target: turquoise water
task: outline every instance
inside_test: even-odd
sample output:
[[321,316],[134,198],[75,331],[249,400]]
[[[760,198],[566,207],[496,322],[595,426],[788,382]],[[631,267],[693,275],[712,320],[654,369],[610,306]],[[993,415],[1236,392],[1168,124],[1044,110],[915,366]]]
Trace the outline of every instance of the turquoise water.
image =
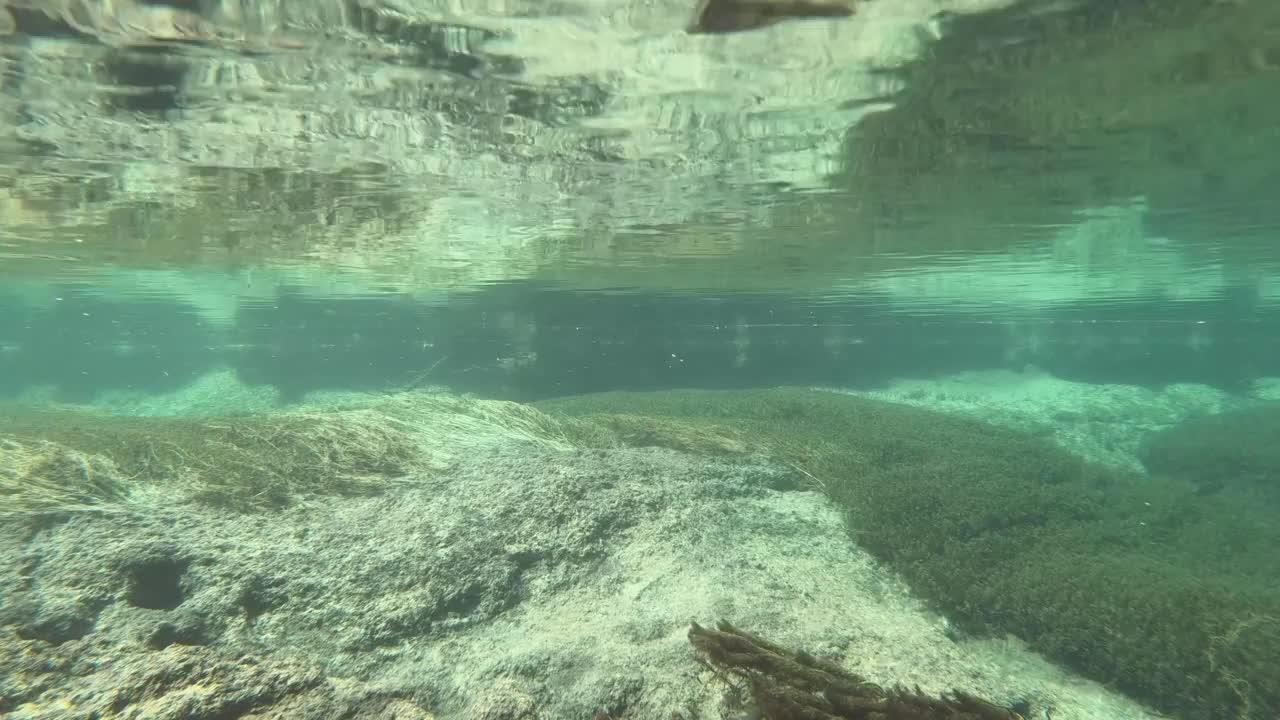
[[[584,3],[0,0],[0,571],[0,715],[27,718],[134,717],[791,718],[767,689],[805,683],[717,659],[710,636],[685,631],[723,619],[881,685],[972,693],[1025,718],[1274,718],[1280,711],[1280,284],[1276,70],[1280,65],[1280,11],[1261,3],[931,0],[796,4],[605,0]],[[832,718],[861,716],[811,684],[796,691]],[[730,33],[688,33],[705,11],[742,26]],[[907,701],[863,688],[868,703]]]

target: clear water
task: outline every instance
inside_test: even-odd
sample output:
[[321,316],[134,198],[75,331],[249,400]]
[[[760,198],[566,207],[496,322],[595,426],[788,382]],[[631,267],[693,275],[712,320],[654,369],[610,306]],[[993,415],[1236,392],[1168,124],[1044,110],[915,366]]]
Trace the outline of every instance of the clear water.
[[[1014,636],[1068,671],[1175,717],[1273,718],[1280,706],[1280,572],[1276,563],[1280,422],[1280,245],[1279,10],[1264,2],[1004,2],[1000,0],[867,0],[847,19],[798,19],[731,34],[688,34],[696,4],[687,0],[547,2],[209,0],[0,0],[0,396],[10,420],[0,435],[9,528],[123,502],[97,485],[60,508],[26,509],[33,477],[54,487],[69,479],[27,457],[33,442],[59,442],[76,452],[84,483],[111,453],[190,430],[158,420],[306,412],[425,396],[519,401],[558,419],[624,414],[680,429],[608,425],[620,445],[673,449],[716,456],[790,420],[750,409],[794,401],[750,394],[767,387],[822,388],[780,447],[814,442],[808,422],[834,422],[826,445],[840,445],[859,410],[826,408],[826,397],[869,399],[1026,433],[1131,479],[1080,487],[1101,506],[1145,508],[1174,497],[1159,519],[1120,514],[1086,531],[1045,510],[1039,540],[1071,554],[1113,550],[1093,581],[1116,592],[1112,605],[1075,608],[1061,598],[1098,592],[1057,571],[1058,555],[996,561],[1001,574],[1028,565],[1043,595],[963,597],[940,576],[902,570],[913,543],[855,527],[854,542],[973,637]],[[974,686],[1029,717],[1141,717],[1140,711],[1058,697],[1041,685]],[[15,638],[66,650],[95,633],[31,631],[76,622],[43,607],[29,589],[0,607]],[[54,700],[75,683],[22,688],[15,665],[0,666],[0,715],[81,718]],[[505,715],[447,701],[445,676],[400,693],[443,717],[550,717],[566,708],[537,698]],[[867,456],[837,454],[815,465],[775,452],[835,504],[853,502],[836,479]],[[1123,638],[1170,632],[1155,619],[1219,604],[1228,609],[1177,638],[1137,647]],[[421,660],[452,640],[406,620],[381,641]],[[124,572],[134,588],[198,583],[184,565],[149,560]],[[420,467],[375,464],[341,490],[400,484]],[[364,682],[392,671],[356,651],[326,672]],[[243,629],[176,645],[241,651],[266,637]],[[81,435],[52,411],[108,413],[121,424]],[[476,602],[444,613],[457,622],[501,623],[521,605],[481,613]],[[759,623],[799,643],[831,640],[784,624],[781,600]],[[970,430],[918,429],[928,416],[901,421],[906,445]],[[669,717],[634,698],[599,710],[617,717]],[[18,558],[49,552],[10,538],[4,572],[24,572]],[[272,637],[312,663],[321,650],[277,627]],[[70,584],[48,593],[87,593],[97,610],[125,596]],[[1018,526],[1026,497],[977,527]],[[276,447],[257,435],[224,441],[252,455]],[[227,509],[236,493],[225,488],[186,501]],[[869,442],[888,459],[900,442],[888,431]],[[261,490],[287,507],[306,488]],[[868,659],[861,670],[889,683],[894,673]],[[171,593],[135,606],[167,613]],[[307,442],[369,436],[326,430]],[[935,692],[951,679],[909,676]],[[591,442],[556,431],[555,447]],[[1122,593],[1112,581],[1147,577]],[[511,680],[490,667],[485,683]]]

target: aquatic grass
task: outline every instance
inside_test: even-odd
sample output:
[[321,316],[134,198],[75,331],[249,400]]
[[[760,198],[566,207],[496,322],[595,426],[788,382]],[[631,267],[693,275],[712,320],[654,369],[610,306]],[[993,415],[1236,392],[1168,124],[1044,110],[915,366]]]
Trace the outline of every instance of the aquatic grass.
[[1268,507],[1239,494],[1206,498],[1192,482],[1139,475],[1089,463],[1040,437],[962,417],[853,396],[803,389],[605,393],[536,403],[549,413],[591,421],[629,415],[627,438],[645,444],[692,449],[698,444],[673,435],[675,429],[700,427],[751,439],[753,448],[796,470],[803,486],[819,489],[845,510],[855,540],[902,574],[916,590],[971,634],[1017,635],[1046,656],[1176,716],[1198,720],[1271,720],[1280,714],[1280,533]]
[[475,442],[491,443],[496,439],[524,442],[562,451],[575,447],[574,436],[583,431],[570,429],[571,423],[556,419],[527,405],[507,401],[485,400],[426,394],[419,395],[405,394],[384,402],[378,407],[391,419],[416,432],[442,432],[457,438],[468,438]]
[[627,414],[598,414],[591,417],[591,427],[605,431],[600,437],[624,446],[660,446],[678,450],[704,454],[742,454],[752,451],[752,445],[749,440],[733,428],[686,421],[676,418],[665,418],[661,423],[650,417],[639,417]]
[[157,496],[153,501],[192,501],[241,511],[284,507],[305,496],[374,495],[396,485],[412,484],[448,466],[459,455],[502,444],[527,443],[563,451],[572,448],[565,424],[519,404],[453,398],[425,393],[410,393],[365,404],[253,415],[206,417],[131,417],[67,408],[10,408],[0,420],[0,428],[14,448],[43,448],[42,452],[65,458],[82,458],[93,473],[53,472],[33,460],[5,465],[45,470],[14,470],[5,486],[13,489],[13,513],[24,513],[40,507],[59,507],[77,509],[101,502]]
[[47,441],[21,439],[10,436],[0,436],[0,518],[110,510],[129,499],[130,485],[113,463],[99,456],[84,454]]
[[9,432],[112,463],[133,486],[156,486],[190,499],[229,507],[256,508],[280,507],[299,494],[350,494],[372,491],[395,478],[410,473],[419,459],[409,438],[370,410],[323,413],[301,412],[262,416],[187,418],[150,418],[115,416],[61,409],[28,411],[10,416],[4,424]]

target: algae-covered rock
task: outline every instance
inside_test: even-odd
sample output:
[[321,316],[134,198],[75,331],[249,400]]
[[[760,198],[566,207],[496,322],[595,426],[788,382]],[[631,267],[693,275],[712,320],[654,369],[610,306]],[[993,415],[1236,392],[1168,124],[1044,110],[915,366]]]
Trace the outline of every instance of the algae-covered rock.
[[794,390],[743,392],[609,393],[540,403],[544,410],[585,417],[631,413],[631,432],[647,416],[656,428],[705,424],[750,440],[757,450],[790,467],[846,510],[850,529],[859,543],[896,568],[918,591],[970,632],[1018,635],[1047,656],[1181,718],[1263,720],[1280,714],[1280,537],[1273,511],[1234,494],[1207,498],[1184,480],[1123,474],[1088,462],[1045,440],[971,419],[839,394]]

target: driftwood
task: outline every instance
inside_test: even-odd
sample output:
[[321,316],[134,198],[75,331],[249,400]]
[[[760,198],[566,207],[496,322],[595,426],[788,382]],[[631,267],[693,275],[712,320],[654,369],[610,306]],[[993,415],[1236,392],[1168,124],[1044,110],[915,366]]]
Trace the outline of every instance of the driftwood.
[[924,695],[917,686],[914,691],[902,688],[882,688],[842,669],[836,664],[800,651],[792,651],[740,630],[721,620],[714,631],[694,623],[688,633],[690,641],[715,671],[740,678],[746,682],[755,708],[762,720],[1024,720],[1018,713],[961,691],[954,691],[937,698]]

